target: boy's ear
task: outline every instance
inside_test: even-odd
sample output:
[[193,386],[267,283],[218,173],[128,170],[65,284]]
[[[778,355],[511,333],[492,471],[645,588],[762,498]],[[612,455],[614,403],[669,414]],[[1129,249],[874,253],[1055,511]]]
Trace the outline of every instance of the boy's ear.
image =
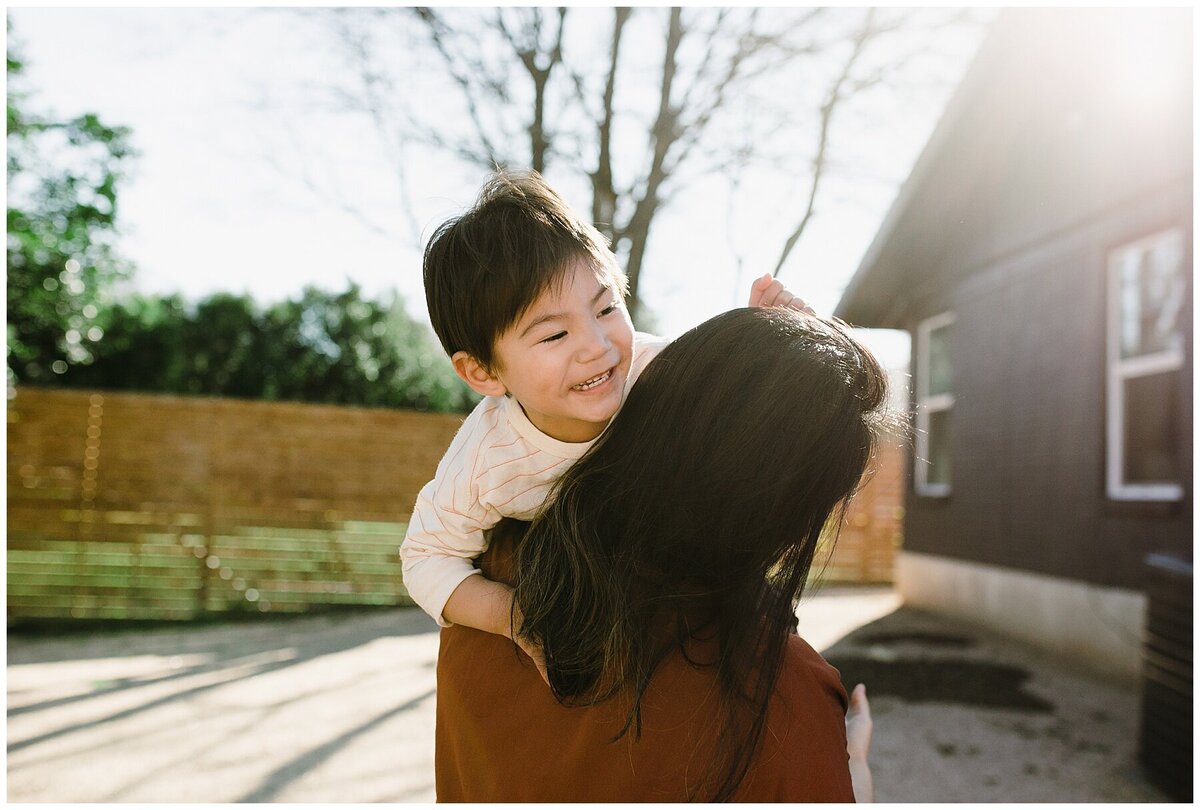
[[458,351],[451,358],[453,366],[458,376],[475,391],[484,396],[501,396],[505,394],[507,389],[499,379],[491,374],[478,360],[464,351]]

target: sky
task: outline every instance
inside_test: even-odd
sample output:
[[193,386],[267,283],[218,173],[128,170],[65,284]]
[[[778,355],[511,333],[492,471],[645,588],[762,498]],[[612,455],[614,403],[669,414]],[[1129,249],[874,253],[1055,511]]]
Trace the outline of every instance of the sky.
[[[377,137],[361,118],[318,111],[316,88],[347,70],[318,24],[303,14],[283,9],[9,9],[15,36],[23,48],[33,108],[66,116],[95,111],[105,123],[129,126],[140,157],[119,194],[120,249],[137,267],[133,286],[147,293],[178,292],[192,300],[220,291],[249,293],[262,303],[297,295],[306,284],[340,290],[352,279],[371,296],[397,289],[412,314],[427,323],[420,274],[420,242],[410,232]],[[949,44],[951,77],[943,76],[945,89],[912,100],[882,95],[873,111],[875,126],[862,126],[849,115],[832,133],[841,156],[840,171],[831,172],[812,225],[779,278],[824,315],[832,312],[944,107],[945,100],[978,44],[977,34]],[[770,268],[782,242],[771,242],[755,253],[744,246],[755,239],[752,228],[736,239],[723,238],[727,215],[723,187],[712,180],[695,185],[656,221],[644,270],[642,296],[656,316],[657,331],[669,338],[730,307],[744,305],[753,276]],[[448,160],[423,159],[406,166],[406,190],[414,223],[425,237],[444,219],[468,207],[484,178],[480,171]],[[867,338],[885,364],[896,369],[908,361],[908,338],[900,333],[878,332]],[[763,198],[760,209],[739,207],[739,220],[777,222],[784,200]],[[591,206],[581,190],[563,186],[569,202],[585,212]],[[741,279],[734,273],[734,246],[749,256]]]

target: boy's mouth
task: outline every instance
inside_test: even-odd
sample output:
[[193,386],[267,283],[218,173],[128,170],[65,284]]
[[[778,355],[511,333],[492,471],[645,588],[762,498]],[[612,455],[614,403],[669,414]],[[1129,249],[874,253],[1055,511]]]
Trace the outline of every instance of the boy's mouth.
[[614,370],[610,369],[601,374],[577,385],[572,386],[572,390],[583,391],[588,391],[602,385],[609,380]]

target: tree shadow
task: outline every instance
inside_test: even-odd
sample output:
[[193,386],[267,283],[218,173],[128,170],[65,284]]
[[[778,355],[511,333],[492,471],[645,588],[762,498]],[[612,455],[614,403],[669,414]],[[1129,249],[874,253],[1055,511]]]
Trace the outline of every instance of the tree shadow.
[[[22,740],[9,740],[7,750],[10,755],[48,741],[135,716],[164,705],[192,699],[213,689],[301,664],[320,657],[345,652],[382,638],[436,631],[436,623],[419,611],[407,611],[403,621],[394,623],[342,621],[307,632],[301,627],[283,636],[270,639],[244,636],[241,626],[231,626],[216,635],[205,638],[199,648],[188,644],[183,650],[177,645],[180,635],[176,632],[171,647],[161,648],[162,639],[149,639],[147,645],[162,654],[212,655],[217,660],[194,666],[181,672],[149,680],[125,679],[109,688],[41,702],[9,711],[9,717],[93,699],[154,683],[160,683],[207,673],[238,669],[246,670],[232,676],[172,693],[102,717],[72,724]],[[270,660],[246,669],[246,661],[269,656],[273,652],[283,655],[286,650],[295,650],[282,660]],[[122,656],[147,654],[144,645],[140,651],[123,650]],[[267,645],[257,646],[260,641],[269,641]]]
[[[376,673],[356,673],[350,677],[336,684],[324,685],[318,689],[308,691],[265,705],[255,712],[250,719],[225,733],[218,739],[198,750],[190,750],[178,757],[124,784],[97,801],[102,803],[121,802],[129,791],[136,787],[150,782],[158,776],[195,760],[199,755],[213,751],[228,744],[231,740],[260,727],[278,712],[290,706],[324,694],[334,693],[360,682]],[[80,754],[116,746],[138,736],[134,734],[115,740],[107,740],[97,745],[29,762],[23,765],[43,764],[59,759],[74,757]]]
[[[323,695],[337,692],[345,688],[369,679],[383,671],[356,672],[343,681],[333,684],[323,684],[319,688],[299,693],[271,703],[263,704],[248,725],[240,726],[224,735],[222,739],[227,740],[262,722],[277,712],[294,704]],[[117,748],[142,736],[141,732],[135,732],[124,736],[107,738],[96,743],[23,760],[17,765],[10,764],[10,770],[17,771],[108,749]],[[106,802],[119,800],[120,791],[115,791],[110,797],[99,801]],[[175,764],[180,764],[193,758],[195,752],[190,752]],[[153,771],[150,776],[172,767],[168,765]],[[225,713],[240,711],[234,708]]]
[[[238,660],[261,655],[268,649],[258,647],[250,654],[247,649],[259,635],[275,649],[301,647],[296,663],[321,655],[338,652],[383,638],[438,632],[437,624],[419,609],[404,609],[370,616],[315,617],[296,618],[270,638],[262,631],[273,627],[248,627],[243,623],[154,631],[144,636],[120,635],[107,638],[86,637],[75,646],[104,646],[105,641],[113,641],[109,653],[70,656],[70,640],[55,639],[40,657],[36,645],[25,651],[19,665],[155,655],[164,657],[182,655],[207,657],[213,659],[158,676],[117,678],[89,691],[8,708],[6,715],[10,718],[116,694],[127,690],[174,681],[238,666]],[[335,636],[337,640],[328,644],[314,640],[314,634]]]
[[278,768],[266,777],[258,788],[235,800],[237,802],[270,802],[288,785],[331,757],[355,738],[369,732],[391,718],[410,710],[435,694],[436,689],[430,689],[321,745],[291,760]]

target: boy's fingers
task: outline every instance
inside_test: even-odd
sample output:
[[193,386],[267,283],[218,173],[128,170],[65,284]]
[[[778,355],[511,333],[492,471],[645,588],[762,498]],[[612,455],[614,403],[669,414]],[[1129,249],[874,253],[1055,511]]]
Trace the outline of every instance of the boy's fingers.
[[748,306],[753,307],[762,306],[762,298],[765,290],[770,286],[772,278],[769,274],[764,274],[763,276],[755,280],[752,285]]
[[815,311],[808,303],[798,296],[795,296],[785,305],[789,308],[812,316],[816,315]]
[[769,274],[765,274],[753,282],[748,306],[765,308],[770,307],[776,307],[787,308],[816,317],[816,311],[801,298],[788,290],[780,281]]
[[779,305],[780,298],[787,293],[782,283],[775,278],[763,292],[760,306],[767,307]]

